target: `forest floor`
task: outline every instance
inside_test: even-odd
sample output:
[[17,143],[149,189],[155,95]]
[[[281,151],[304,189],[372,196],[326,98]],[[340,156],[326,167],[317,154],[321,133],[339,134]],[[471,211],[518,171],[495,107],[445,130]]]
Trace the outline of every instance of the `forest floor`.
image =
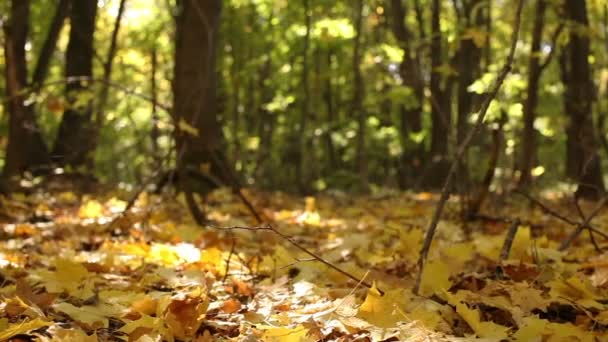
[[[510,223],[482,219],[464,226],[459,218],[457,200],[451,201],[438,230],[422,280],[420,296],[412,293],[417,270],[416,263],[426,227],[435,207],[437,196],[428,193],[355,196],[340,194],[302,198],[279,193],[245,192],[253,205],[269,219],[275,229],[361,281],[356,281],[329,268],[264,226],[258,226],[239,198],[226,190],[215,191],[206,203],[207,215],[215,223],[202,229],[194,224],[182,200],[142,193],[131,209],[113,193],[83,197],[70,192],[2,198],[2,224],[0,228],[0,341],[278,341],[285,342],[298,341],[608,341],[608,242],[596,234],[597,250],[586,231],[566,253],[558,251],[560,243],[575,229],[520,197],[512,198],[491,211],[497,216],[522,220],[507,261],[498,260]],[[571,200],[542,199],[559,213],[580,220]],[[608,225],[608,214],[602,213],[591,221],[598,230]],[[591,213],[594,204],[582,204],[582,212]]]

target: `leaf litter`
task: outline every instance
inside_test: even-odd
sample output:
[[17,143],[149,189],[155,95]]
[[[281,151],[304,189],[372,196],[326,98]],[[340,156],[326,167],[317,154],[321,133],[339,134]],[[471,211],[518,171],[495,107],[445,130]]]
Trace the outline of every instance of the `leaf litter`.
[[[422,278],[420,297],[411,292],[417,270],[416,263],[425,228],[436,200],[428,193],[351,197],[339,194],[302,198],[277,193],[247,191],[248,197],[283,234],[354,276],[373,284],[369,289],[313,259],[268,230],[257,229],[245,206],[227,190],[214,191],[206,203],[207,214],[214,224],[201,229],[190,218],[183,201],[143,192],[131,209],[123,213],[127,204],[111,195],[83,196],[68,192],[2,198],[3,217],[7,217],[0,230],[0,341],[280,341],[608,341],[608,257],[601,240],[599,253],[584,239],[564,253],[558,251],[560,242],[573,229],[535,209],[510,208],[508,214],[522,216],[531,222],[538,222],[541,228],[520,225],[507,261],[498,262],[508,225],[500,222],[476,222],[473,229],[463,230],[457,216],[456,203],[441,224]],[[608,221],[606,214],[594,219],[599,228]]]

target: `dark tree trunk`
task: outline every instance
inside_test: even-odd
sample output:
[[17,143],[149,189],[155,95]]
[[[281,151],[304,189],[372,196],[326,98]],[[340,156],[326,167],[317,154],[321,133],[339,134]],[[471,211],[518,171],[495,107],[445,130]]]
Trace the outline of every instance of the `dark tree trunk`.
[[406,9],[401,0],[391,0],[391,11],[392,15],[391,22],[393,33],[399,42],[404,54],[403,60],[400,66],[400,75],[404,86],[409,88],[412,92],[415,103],[405,106],[400,109],[401,113],[401,119],[400,128],[404,151],[401,157],[401,164],[398,171],[399,177],[398,181],[401,188],[406,188],[415,175],[419,174],[422,164],[423,144],[412,141],[411,135],[419,134],[422,130],[422,105],[424,97],[424,85],[420,70],[418,56],[413,50],[411,45],[413,39],[411,31],[406,25],[405,21],[406,15]]
[[175,133],[177,157],[178,187],[188,193],[206,194],[214,188],[221,185],[232,185],[232,171],[229,167],[224,154],[224,141],[220,124],[217,117],[216,84],[216,57],[218,45],[218,34],[222,4],[222,0],[180,0],[176,18],[175,59],[173,89],[173,118],[176,128]]
[[[471,37],[462,37],[460,41],[459,51],[458,80],[457,131],[457,142],[461,143],[468,131],[468,122],[470,114],[474,111],[475,104],[474,101],[475,96],[468,89],[471,84],[479,77],[482,54],[482,50]],[[466,29],[483,29],[484,20],[482,12],[478,7],[483,0],[474,0],[469,2],[463,2],[463,18]]]
[[581,33],[580,27],[588,28],[589,24],[587,13],[586,1],[580,0],[565,0],[565,12],[570,20],[578,25],[570,29],[569,43],[565,48],[561,56],[562,79],[565,87],[564,102],[566,112],[569,117],[569,123],[566,129],[567,137],[567,174],[578,181],[577,196],[588,198],[598,198],[604,191],[600,158],[597,149],[592,112],[595,91],[591,76],[591,71],[589,63],[590,45],[589,36]]
[[60,125],[53,152],[53,157],[58,166],[68,166],[75,169],[92,167],[95,142],[94,125],[92,121],[93,103],[93,97],[90,80],[92,76],[92,63],[94,52],[94,40],[95,22],[97,10],[97,0],[79,0],[73,2],[70,11],[70,33],[66,56],[66,68],[65,73],[67,81],[66,92],[66,100],[67,106]]
[[150,136],[152,148],[152,156],[153,164],[156,169],[160,168],[162,164],[162,157],[160,153],[159,143],[160,133],[159,124],[160,120],[158,112],[158,96],[157,85],[158,55],[157,46],[153,45],[151,52],[151,65],[150,84],[151,88],[150,90],[151,94],[152,128],[151,126]]
[[542,36],[544,25],[544,18],[547,5],[546,0],[537,0],[533,27],[531,47],[528,68],[528,84],[526,98],[523,107],[523,111],[524,127],[522,137],[522,145],[520,166],[519,168],[520,176],[518,185],[525,188],[531,183],[531,172],[537,161],[537,134],[534,126],[534,122],[536,118],[536,109],[538,101],[538,88],[542,70],[540,60]]
[[[424,187],[437,188],[441,187],[447,174],[449,167],[449,160],[448,160],[451,119],[451,94],[454,77],[450,75],[443,77],[440,68],[443,63],[443,58],[442,45],[443,37],[440,24],[441,8],[441,0],[433,0],[432,4],[431,25],[431,72],[430,79],[431,113],[431,121],[432,125],[431,134],[431,156],[427,162],[428,175],[420,175],[425,178],[424,183]],[[442,89],[442,79],[446,80]]]
[[69,11],[71,0],[60,0],[58,4],[47,35],[40,52],[34,71],[31,84],[35,87],[40,87],[46,77],[53,52],[55,51],[58,39]]
[[48,164],[48,153],[35,119],[33,106],[26,104],[27,95],[23,93],[27,83],[26,44],[29,27],[30,2],[25,0],[12,0],[9,20],[4,26],[5,37],[4,41],[5,63],[5,77],[7,94],[9,99],[8,103],[9,121],[8,144],[6,150],[4,173],[5,178],[9,179],[26,171],[39,171],[41,167]]

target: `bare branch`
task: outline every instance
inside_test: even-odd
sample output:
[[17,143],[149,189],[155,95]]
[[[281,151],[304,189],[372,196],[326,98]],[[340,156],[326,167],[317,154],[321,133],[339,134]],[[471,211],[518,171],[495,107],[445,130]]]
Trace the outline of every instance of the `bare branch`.
[[458,147],[456,155],[452,163],[445,181],[440,198],[431,221],[428,228],[418,261],[418,272],[413,292],[418,295],[424,267],[430,247],[446,203],[450,195],[454,176],[458,167],[458,160],[465,154],[472,140],[479,132],[483,126],[484,120],[491,102],[496,98],[501,87],[504,81],[511,70],[517,45],[521,20],[521,16],[524,0],[519,0],[517,8],[513,33],[509,53],[502,69],[498,75],[493,85],[483,103],[475,124]]

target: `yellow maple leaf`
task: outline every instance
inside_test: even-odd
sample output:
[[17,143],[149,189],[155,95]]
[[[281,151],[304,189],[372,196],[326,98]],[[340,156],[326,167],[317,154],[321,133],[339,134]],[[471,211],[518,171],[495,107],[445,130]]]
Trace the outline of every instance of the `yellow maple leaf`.
[[264,329],[264,332],[261,338],[262,341],[267,342],[311,342],[316,340],[311,337],[307,337],[308,329],[301,325],[299,325],[293,328],[279,327],[268,327],[268,329]]
[[163,330],[164,326],[161,318],[154,317],[147,315],[142,315],[139,319],[131,321],[127,321],[126,324],[119,329],[120,331],[125,333],[128,335],[132,333],[138,329],[148,329],[151,331],[166,330],[163,332],[167,333],[166,329]]
[[451,287],[452,283],[449,279],[450,275],[450,267],[445,263],[440,260],[431,260],[425,265],[421,282],[421,293],[425,296],[436,294],[440,297],[444,293]]
[[54,260],[55,272],[46,269],[31,271],[30,275],[33,280],[40,281],[45,287],[49,293],[56,293],[67,292],[76,297],[83,298],[93,295],[92,288],[92,283],[86,281],[90,276],[89,272],[82,264],[63,258],[58,258]]
[[39,329],[39,328],[52,325],[52,323],[38,318],[32,320],[24,322],[9,324],[7,320],[0,320],[0,341],[7,340],[12,337],[21,334],[25,334],[32,330]]
[[378,291],[375,282],[368,291],[368,292],[364,302],[360,307],[357,316],[376,326],[383,328],[387,328],[396,327],[398,321],[406,321],[407,319],[403,312],[405,297],[403,291],[395,290],[388,291],[383,295]]
[[488,338],[498,340],[506,339],[508,336],[508,331],[510,328],[491,322],[481,322],[480,312],[476,309],[471,309],[463,302],[461,297],[458,293],[454,295],[444,290],[444,295],[449,303],[456,308],[456,311],[478,336],[482,338]]
[[592,289],[589,283],[584,281],[578,277],[574,276],[567,279],[559,279],[551,281],[547,285],[551,288],[549,294],[552,299],[562,302],[566,299],[571,300],[585,307],[591,308],[603,309],[605,306],[598,302],[599,297]]
[[99,341],[96,331],[93,334],[89,335],[83,331],[78,329],[65,329],[54,326],[48,332],[53,336],[52,340],[43,340],[49,342],[95,342]]
[[97,307],[93,306],[87,306],[77,307],[71,304],[66,302],[58,303],[52,306],[54,310],[65,313],[74,320],[86,325],[93,329],[103,328],[107,328],[109,324],[108,318],[103,314],[105,313],[99,311]]
[[414,228],[406,231],[407,230],[400,229],[400,243],[399,250],[403,253],[405,258],[412,261],[416,260],[418,257],[420,248],[423,238],[424,234],[421,229]]
[[79,208],[78,215],[80,218],[87,219],[92,219],[99,218],[103,216],[104,207],[96,200],[88,200]]
[[535,316],[524,318],[519,330],[512,335],[513,339],[518,342],[539,341],[558,342],[562,341],[585,342],[593,342],[594,338],[593,333],[569,323],[553,323],[543,319],[541,319]]

